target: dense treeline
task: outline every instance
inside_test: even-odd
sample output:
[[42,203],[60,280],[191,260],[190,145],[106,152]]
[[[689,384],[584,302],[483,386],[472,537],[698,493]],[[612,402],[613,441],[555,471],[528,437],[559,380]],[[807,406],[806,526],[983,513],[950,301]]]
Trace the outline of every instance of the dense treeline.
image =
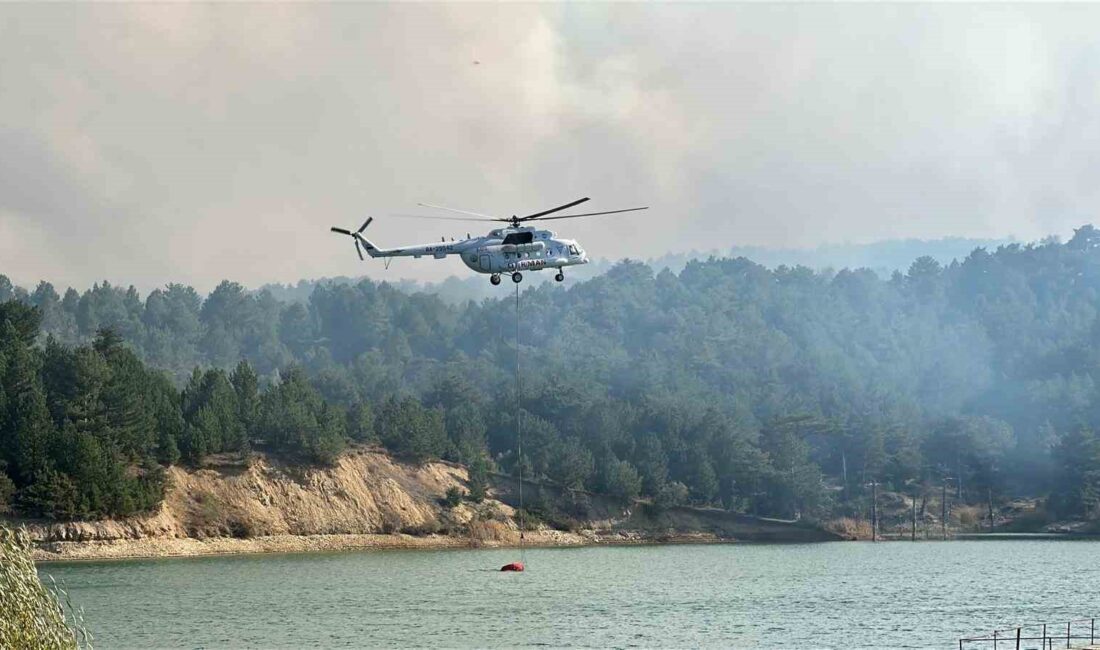
[[38,309],[13,301],[0,305],[0,507],[12,502],[22,514],[63,518],[118,516],[150,509],[162,499],[164,483],[163,466],[184,460],[195,464],[210,453],[247,451],[255,440],[273,450],[299,456],[311,462],[329,462],[343,449],[348,433],[345,411],[327,406],[301,369],[292,368],[261,393],[255,371],[243,360],[229,375],[220,369],[196,370],[181,392],[164,373],[148,368],[111,329],[101,329],[90,344],[70,349],[49,336],[41,347],[33,345],[40,317]]
[[[524,291],[521,318],[523,458],[515,454],[514,307],[509,296],[452,306],[430,294],[409,294],[376,282],[318,284],[306,300],[285,301],[225,281],[204,299],[191,288],[172,284],[147,296],[105,284],[61,296],[46,282],[27,293],[0,276],[0,301],[10,299],[0,323],[14,332],[0,348],[2,456],[20,508],[59,516],[120,513],[146,507],[160,491],[160,465],[259,445],[315,462],[330,461],[349,440],[377,442],[414,459],[441,457],[472,463],[480,476],[493,464],[566,485],[668,504],[687,501],[777,516],[818,516],[855,509],[869,480],[916,494],[949,477],[961,498],[984,502],[1016,495],[1049,495],[1051,509],[1060,516],[1100,516],[1100,402],[1095,383],[1100,374],[1100,232],[1086,225],[1068,242],[980,249],[946,267],[925,256],[887,280],[866,269],[819,273],[803,267],[767,269],[743,258],[690,262],[679,274],[625,261],[601,276],[569,287],[543,285]],[[49,501],[53,494],[74,495],[60,507]],[[90,464],[66,459],[79,453],[100,460]]]

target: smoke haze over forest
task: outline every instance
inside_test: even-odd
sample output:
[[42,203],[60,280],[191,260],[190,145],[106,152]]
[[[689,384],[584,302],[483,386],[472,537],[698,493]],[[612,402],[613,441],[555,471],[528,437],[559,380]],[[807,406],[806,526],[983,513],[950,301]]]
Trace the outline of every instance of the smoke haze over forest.
[[[1080,593],[1088,543],[1100,540],[1100,19],[1100,3],[378,2],[0,2],[0,647],[33,647],[41,618],[62,616],[81,647],[237,646],[528,646],[892,647],[1020,640],[1086,639]],[[243,552],[278,553],[278,557],[154,563],[134,559]],[[40,602],[9,586],[12,576],[49,597]]]
[[398,263],[391,271],[357,261],[349,245],[326,232],[330,225],[356,226],[368,213],[379,217],[371,233],[382,245],[465,235],[467,226],[384,218],[424,201],[504,215],[528,212],[589,195],[596,210],[651,204],[647,213],[573,222],[559,230],[579,239],[594,256],[614,260],[742,246],[801,248],[833,243],[948,236],[1032,240],[1054,233],[1064,238],[1097,213],[1095,138],[1100,132],[1100,50],[1094,40],[1097,6],[733,5],[137,5],[0,6],[0,255],[4,272],[25,285],[46,277],[59,286],[85,287],[98,278],[148,289],[176,280],[207,292],[225,276],[251,285],[337,275],[438,280],[462,271],[455,261]]

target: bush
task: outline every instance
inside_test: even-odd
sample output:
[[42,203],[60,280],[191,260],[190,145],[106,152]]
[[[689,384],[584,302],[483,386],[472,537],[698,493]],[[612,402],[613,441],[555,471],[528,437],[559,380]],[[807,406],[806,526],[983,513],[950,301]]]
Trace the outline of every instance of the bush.
[[398,532],[403,528],[401,518],[394,512],[387,510],[382,513],[381,533],[386,534],[393,534]]
[[841,517],[824,523],[824,528],[829,531],[840,535],[843,539],[850,540],[868,540],[872,538],[872,532],[870,522],[864,519],[860,519],[851,517]]
[[445,534],[446,531],[441,523],[435,520],[431,520],[420,524],[405,526],[399,530],[403,534],[419,537],[431,535]]
[[683,484],[675,481],[664,485],[660,488],[653,504],[660,509],[665,509],[682,505],[687,501],[689,494],[689,489]]
[[40,581],[31,556],[31,543],[25,530],[16,531],[0,526],[0,648],[35,648],[48,649],[91,648],[91,637],[84,627],[82,612],[73,608],[64,591],[48,588]]
[[448,488],[445,494],[443,501],[446,506],[450,508],[457,507],[461,502],[464,496],[463,491],[457,487],[453,486]]
[[952,511],[950,516],[954,517],[960,527],[964,529],[974,529],[979,528],[982,523],[983,515],[983,508],[980,506],[956,506]]
[[522,531],[534,531],[538,530],[542,520],[538,513],[528,510],[518,508],[515,512],[514,519],[518,528]]
[[225,513],[225,506],[215,494],[206,492],[199,492],[194,495],[195,506],[190,510],[187,525],[188,536],[201,539],[209,537],[217,537],[222,535],[224,531]]
[[467,523],[466,530],[471,546],[478,547],[490,542],[497,542],[516,543],[519,539],[517,534],[499,520],[494,518],[477,518]]

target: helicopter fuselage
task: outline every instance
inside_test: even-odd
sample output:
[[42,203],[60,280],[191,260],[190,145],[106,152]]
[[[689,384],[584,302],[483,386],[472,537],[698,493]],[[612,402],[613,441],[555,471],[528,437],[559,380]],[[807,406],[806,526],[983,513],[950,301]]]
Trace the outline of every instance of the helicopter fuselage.
[[474,271],[491,274],[541,270],[551,268],[559,269],[563,267],[588,263],[586,252],[575,241],[559,238],[553,231],[536,229],[531,227],[496,229],[484,237],[466,241],[478,243],[459,253],[464,264]]
[[372,257],[409,257],[418,258],[429,256],[439,259],[451,255],[459,255],[466,266],[479,273],[496,275],[539,270],[585,264],[589,261],[586,253],[575,240],[560,238],[552,231],[528,226],[496,228],[484,236],[455,241],[444,241],[437,243],[382,249],[375,246],[368,240],[361,238],[367,253]]

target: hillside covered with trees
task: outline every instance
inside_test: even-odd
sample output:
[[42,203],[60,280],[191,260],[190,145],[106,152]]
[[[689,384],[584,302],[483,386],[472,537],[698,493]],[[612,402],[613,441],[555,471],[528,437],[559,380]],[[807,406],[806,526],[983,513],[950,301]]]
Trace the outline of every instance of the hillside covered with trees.
[[980,249],[946,267],[926,256],[887,279],[865,269],[818,272],[802,267],[768,269],[744,258],[692,261],[678,274],[627,260],[585,283],[535,286],[523,292],[521,324],[523,458],[515,456],[515,310],[510,286],[498,298],[452,306],[432,294],[402,292],[384,282],[318,283],[306,300],[284,300],[225,281],[205,298],[188,286],[171,285],[148,294],[105,284],[62,294],[45,281],[31,292],[0,279],[0,500],[22,514],[63,518],[123,515],[151,508],[162,495],[164,464],[197,464],[210,454],[261,449],[312,463],[328,463],[350,442],[376,443],[413,460],[439,457],[469,463],[478,482],[492,468],[541,478],[568,487],[671,503],[690,502],[779,517],[820,517],[858,511],[870,480],[916,495],[949,478],[963,501],[1048,496],[1048,509],[1059,517],[1096,518],[1100,507],[1100,231],[1084,225],[1070,241]]

